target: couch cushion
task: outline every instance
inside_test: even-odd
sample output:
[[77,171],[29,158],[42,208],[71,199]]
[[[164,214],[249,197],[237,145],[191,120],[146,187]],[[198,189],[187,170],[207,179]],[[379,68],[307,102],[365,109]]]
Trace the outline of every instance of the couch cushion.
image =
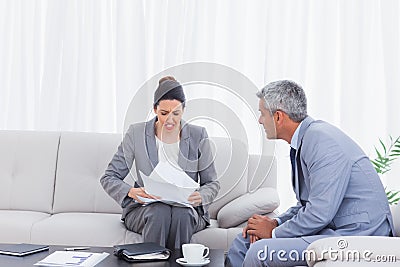
[[[307,249],[310,253],[308,253],[306,258],[309,266],[337,266],[327,263],[332,262],[340,266],[383,266],[376,263],[382,262],[384,256],[387,261],[385,263],[390,266],[399,266],[400,252],[398,248],[400,243],[400,238],[396,237],[376,236],[334,236],[316,240],[309,245]],[[338,249],[338,243],[345,244],[344,248]],[[327,253],[327,251],[335,251],[335,248],[337,253]],[[394,265],[390,265],[392,263],[396,263]],[[358,264],[359,262],[364,264]]]
[[241,228],[231,228],[227,229],[210,227],[194,234],[191,239],[191,243],[199,243],[203,244],[207,246],[211,249],[224,249],[225,252],[227,252],[233,241],[242,230]]
[[364,266],[382,267],[399,266],[397,262],[379,262],[360,260],[355,260],[354,262],[352,261],[321,261],[316,263],[313,267],[366,267]]
[[220,209],[220,210],[217,216],[218,224],[220,227],[227,228],[236,226],[248,220],[252,215],[257,214],[266,214],[271,212],[275,210],[279,205],[279,199],[278,194],[275,188],[265,187],[259,189],[252,193],[247,193],[232,201]]
[[0,210],[0,243],[31,243],[31,229],[34,224],[50,216],[50,214],[40,212],[26,211],[4,210]]
[[397,205],[391,205],[390,207],[393,219],[394,226],[395,230],[394,236],[400,237],[400,204],[395,204]]
[[215,219],[219,209],[232,200],[246,193],[247,179],[248,151],[246,145],[237,139],[219,138],[215,137],[210,139],[216,149],[215,154],[216,156],[215,161],[215,165],[220,185],[220,190],[215,200],[210,206],[209,210],[211,219]]
[[250,155],[249,165],[249,169],[247,183],[248,192],[253,192],[258,189],[265,187],[276,188],[277,166],[277,160],[275,156],[265,155]]
[[32,243],[59,245],[67,245],[72,246],[76,245],[91,246],[112,246],[117,244],[134,243],[142,241],[141,235],[128,231],[120,219],[120,215],[116,214],[84,213],[59,213],[37,223],[32,228],[32,232],[31,239]]
[[57,168],[57,179],[55,187],[54,213],[65,212],[94,212],[121,213],[121,208],[113,199],[109,197],[100,184],[100,179],[117,148],[121,140],[122,136],[117,134],[79,133],[61,133],[60,144]]
[[0,209],[9,210],[25,210],[45,212],[51,213],[54,189],[54,181],[56,166],[57,152],[59,140],[59,133],[49,132],[13,131],[0,131],[0,167],[1,171],[0,180]]

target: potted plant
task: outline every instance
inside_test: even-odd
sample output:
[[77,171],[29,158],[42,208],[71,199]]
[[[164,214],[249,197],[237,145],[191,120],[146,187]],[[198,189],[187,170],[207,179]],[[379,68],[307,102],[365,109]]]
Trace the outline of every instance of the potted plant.
[[[390,141],[389,145],[385,145],[383,141],[380,138],[379,141],[381,146],[381,150],[378,150],[375,146],[375,149],[377,156],[375,159],[371,160],[378,174],[383,174],[391,170],[391,165],[400,155],[400,136],[395,139],[393,139],[391,135],[390,137]],[[387,197],[390,205],[397,204],[400,199],[400,191],[396,190],[389,190],[385,188]]]
[[[383,174],[390,171],[392,162],[397,159],[400,155],[400,136],[394,139],[390,135],[390,144],[387,146],[379,139],[382,149],[380,152],[375,146],[376,155],[377,153],[377,159],[371,160],[378,174]],[[400,204],[398,204],[400,199],[400,191],[396,190],[387,190],[385,187],[386,194],[389,202],[394,224],[394,236],[400,236]]]

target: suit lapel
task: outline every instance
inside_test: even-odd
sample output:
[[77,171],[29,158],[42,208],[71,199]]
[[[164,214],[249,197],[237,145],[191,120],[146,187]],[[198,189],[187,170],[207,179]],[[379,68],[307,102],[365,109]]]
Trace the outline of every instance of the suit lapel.
[[[303,121],[301,125],[301,127],[299,131],[298,140],[297,145],[298,143],[298,148],[299,148],[301,147],[303,138],[305,134],[306,131],[311,124],[311,123],[315,121],[314,119],[309,116],[307,116]],[[296,156],[298,154],[297,152]],[[298,152],[299,149],[297,151]]]
[[145,127],[146,145],[147,154],[152,166],[152,169],[154,169],[158,163],[159,159],[158,158],[158,154],[155,137],[155,129],[154,131],[155,124],[156,120],[157,122],[157,117],[156,117],[151,120],[147,122]]
[[299,147],[296,151],[295,160],[295,164],[296,168],[295,169],[295,173],[294,178],[293,185],[295,192],[297,200],[300,201],[300,197],[299,182],[299,177],[300,173],[299,164],[300,163],[299,158],[300,153],[299,152],[300,148]]
[[301,188],[301,191],[300,189],[302,182],[303,180],[304,182],[304,176],[302,170],[301,162],[300,158],[301,148],[300,146],[296,154],[296,173],[297,171],[296,180],[296,195],[298,200],[304,205],[304,204],[301,200],[301,195],[303,192],[304,188]]
[[182,119],[181,124],[181,128],[182,126],[180,141],[179,145],[180,151],[178,158],[178,165],[185,171],[187,168],[189,153],[190,134],[190,130],[187,124]]
[[305,134],[306,131],[311,124],[314,120],[314,119],[308,116],[303,120],[303,121],[299,130],[298,141],[298,147],[296,151],[295,161],[296,163],[296,172],[294,184],[296,197],[300,203],[301,201],[301,194],[300,189],[301,181],[304,181],[304,175],[302,171],[301,160],[300,156],[301,152],[303,138]]

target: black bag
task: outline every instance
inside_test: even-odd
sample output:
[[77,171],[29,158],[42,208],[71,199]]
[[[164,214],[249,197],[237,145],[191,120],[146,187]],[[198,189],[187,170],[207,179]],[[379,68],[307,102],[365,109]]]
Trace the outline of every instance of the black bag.
[[144,243],[138,243],[132,244],[118,245],[114,246],[114,255],[129,262],[144,262],[164,260],[168,260],[171,254],[170,250],[157,244],[149,242]]

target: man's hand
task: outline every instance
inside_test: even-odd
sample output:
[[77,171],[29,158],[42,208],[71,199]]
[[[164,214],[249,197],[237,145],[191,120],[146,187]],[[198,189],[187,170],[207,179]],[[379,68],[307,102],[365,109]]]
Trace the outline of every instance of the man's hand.
[[258,240],[260,239],[257,236],[250,234],[249,235],[247,231],[249,230],[248,224],[243,230],[242,233],[243,238],[246,238],[248,234],[250,243],[253,243],[257,241]]
[[193,207],[199,206],[202,202],[202,198],[199,192],[197,191],[193,192],[190,196],[189,195],[188,202],[192,204]]
[[159,199],[159,197],[151,195],[146,193],[144,187],[137,188],[133,187],[132,187],[128,193],[128,196],[134,199],[139,203],[144,204],[138,197],[138,196],[140,197],[154,199]]
[[272,236],[272,230],[278,226],[278,222],[274,219],[270,219],[269,217],[255,214],[250,218],[248,219],[248,223],[246,227],[243,229],[243,233],[242,234],[244,238],[248,235],[249,235],[250,243],[254,243],[256,241],[260,239],[267,238],[271,238]]

